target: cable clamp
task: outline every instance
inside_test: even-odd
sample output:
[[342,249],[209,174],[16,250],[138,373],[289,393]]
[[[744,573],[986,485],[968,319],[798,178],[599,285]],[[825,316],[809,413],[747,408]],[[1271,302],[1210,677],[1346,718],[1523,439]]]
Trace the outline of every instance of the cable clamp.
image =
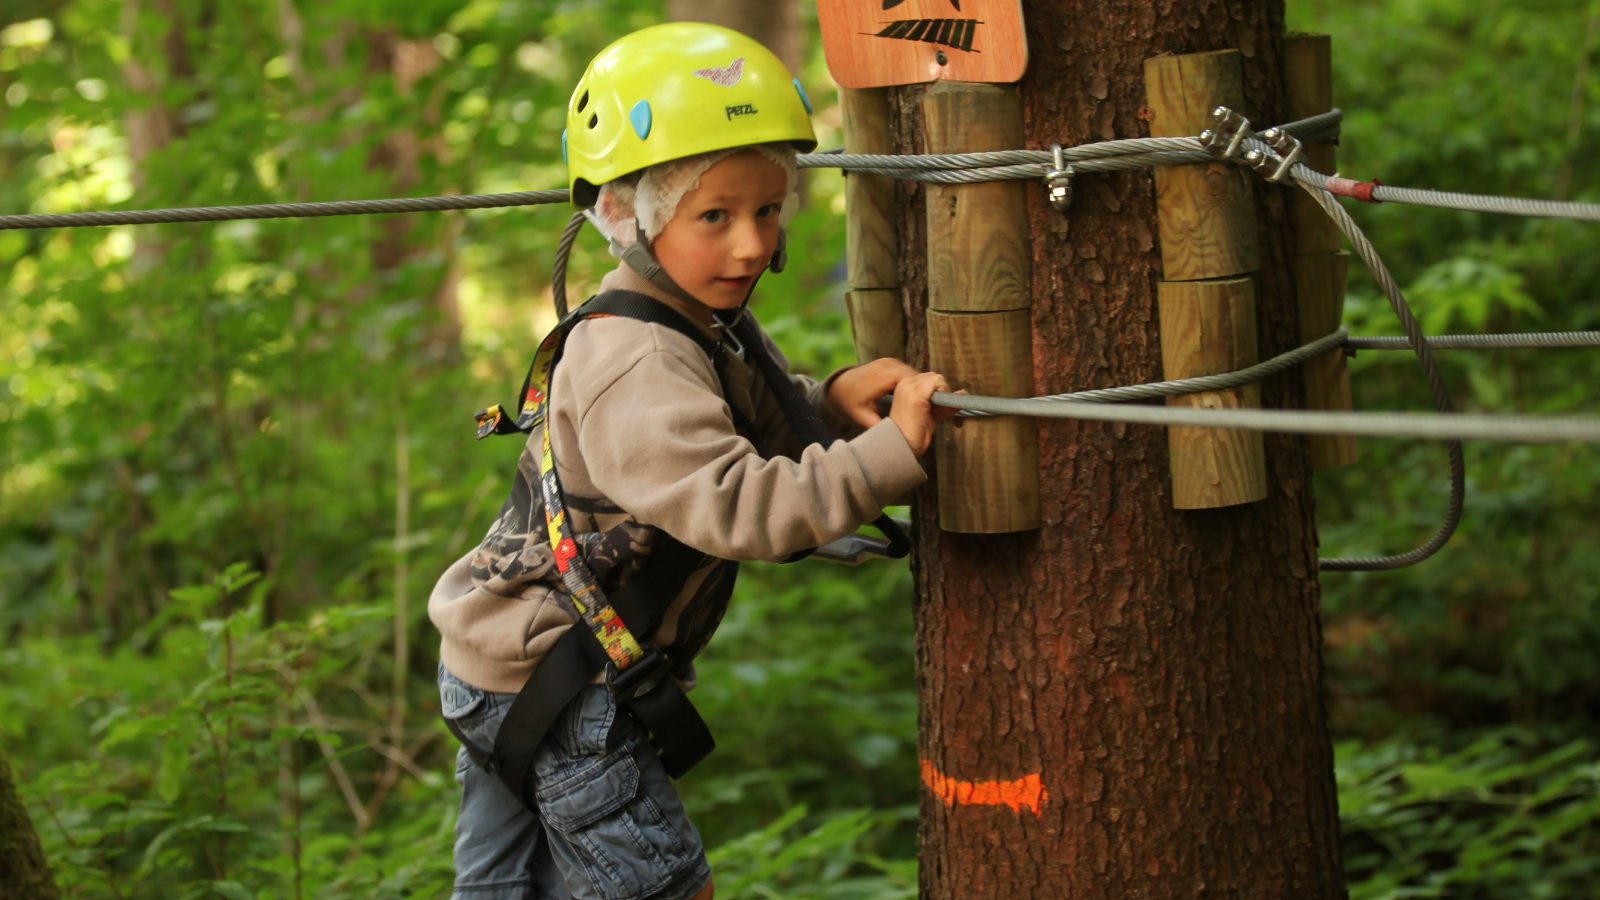
[[1053,166],[1045,174],[1044,178],[1050,203],[1059,212],[1065,213],[1070,207],[1073,194],[1072,180],[1075,172],[1071,165],[1065,162],[1063,147],[1058,143],[1053,143],[1051,149],[1053,156]]
[[1216,127],[1203,130],[1199,136],[1202,146],[1214,156],[1224,160],[1238,160],[1245,141],[1255,135],[1250,128],[1250,121],[1238,113],[1224,106],[1219,106],[1214,110],[1212,116]]
[[1291,169],[1300,161],[1303,151],[1302,141],[1280,128],[1274,127],[1261,134],[1262,139],[1279,155],[1280,159],[1274,172],[1267,179],[1278,184],[1289,180]]

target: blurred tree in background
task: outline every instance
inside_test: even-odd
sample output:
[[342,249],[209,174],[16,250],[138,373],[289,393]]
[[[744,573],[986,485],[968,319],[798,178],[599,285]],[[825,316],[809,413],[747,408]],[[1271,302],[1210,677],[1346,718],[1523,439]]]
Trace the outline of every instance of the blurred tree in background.
[[[555,207],[476,212],[0,233],[0,740],[68,897],[440,897],[450,881],[454,745],[439,725],[425,597],[438,571],[481,536],[507,489],[518,442],[471,440],[471,411],[510,396],[553,313],[548,292],[551,252],[568,210]],[[8,0],[0,17],[0,213],[299,201],[549,188],[565,184],[558,141],[571,83],[604,43],[668,14],[660,0],[239,0]],[[1599,896],[1600,538],[1594,448],[1474,445],[1465,526],[1436,559],[1404,572],[1324,576],[1327,649],[1352,893],[1359,897]],[[908,580],[902,565],[747,567],[730,617],[706,654],[696,701],[718,734],[719,752],[682,783],[687,804],[714,851],[719,896],[910,896],[915,890],[916,729]],[[1600,200],[1599,6],[1589,2],[1290,1],[1290,26],[1335,35],[1336,103],[1346,109],[1343,174],[1420,187]],[[1355,210],[1432,331],[1600,328],[1600,273],[1592,226],[1366,204]],[[1360,464],[1317,475],[1322,552],[1341,556],[1409,548],[1432,528],[1446,494],[1440,446],[1363,440]],[[842,178],[814,170],[792,233],[791,270],[763,281],[757,312],[799,367],[820,374],[851,358],[842,305]],[[1459,405],[1481,410],[1596,411],[1600,353],[1572,350],[1440,353]],[[1368,352],[1353,362],[1358,408],[1427,409],[1425,385],[1405,355]],[[796,53],[824,146],[838,146],[838,113],[807,3]],[[1357,333],[1399,333],[1365,273],[1354,278],[1347,320]],[[613,263],[591,231],[575,249],[570,292],[582,297]]]

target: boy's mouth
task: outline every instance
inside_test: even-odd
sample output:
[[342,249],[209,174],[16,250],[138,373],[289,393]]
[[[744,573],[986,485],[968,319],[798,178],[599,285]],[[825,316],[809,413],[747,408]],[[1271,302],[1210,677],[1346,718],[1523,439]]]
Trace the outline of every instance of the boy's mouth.
[[745,288],[750,286],[755,278],[754,274],[749,276],[731,277],[725,277],[719,276],[715,278],[715,282],[720,286],[731,288]]

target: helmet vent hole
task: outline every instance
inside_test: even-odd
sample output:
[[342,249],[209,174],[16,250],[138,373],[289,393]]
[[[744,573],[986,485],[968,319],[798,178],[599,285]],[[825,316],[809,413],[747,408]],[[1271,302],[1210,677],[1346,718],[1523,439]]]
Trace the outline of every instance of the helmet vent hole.
[[598,123],[598,118],[597,114],[592,114],[588,121],[587,126],[591,130],[596,127]]
[[589,92],[585,91],[581,96],[576,107],[576,111],[581,113],[586,108],[589,98]]

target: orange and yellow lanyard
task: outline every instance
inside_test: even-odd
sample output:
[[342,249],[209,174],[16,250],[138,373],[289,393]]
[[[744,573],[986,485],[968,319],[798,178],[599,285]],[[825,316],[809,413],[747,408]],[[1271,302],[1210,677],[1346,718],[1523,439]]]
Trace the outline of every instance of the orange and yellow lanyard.
[[504,412],[498,405],[478,413],[479,436],[512,430],[525,431],[544,425],[538,457],[540,488],[545,508],[548,534],[558,571],[574,605],[617,669],[623,670],[644,656],[644,650],[613,607],[583,559],[565,513],[563,497],[553,458],[548,413],[550,379],[561,347],[568,333],[582,319],[606,315],[573,316],[559,325],[541,343],[524,386],[524,393],[514,426],[503,422]]

